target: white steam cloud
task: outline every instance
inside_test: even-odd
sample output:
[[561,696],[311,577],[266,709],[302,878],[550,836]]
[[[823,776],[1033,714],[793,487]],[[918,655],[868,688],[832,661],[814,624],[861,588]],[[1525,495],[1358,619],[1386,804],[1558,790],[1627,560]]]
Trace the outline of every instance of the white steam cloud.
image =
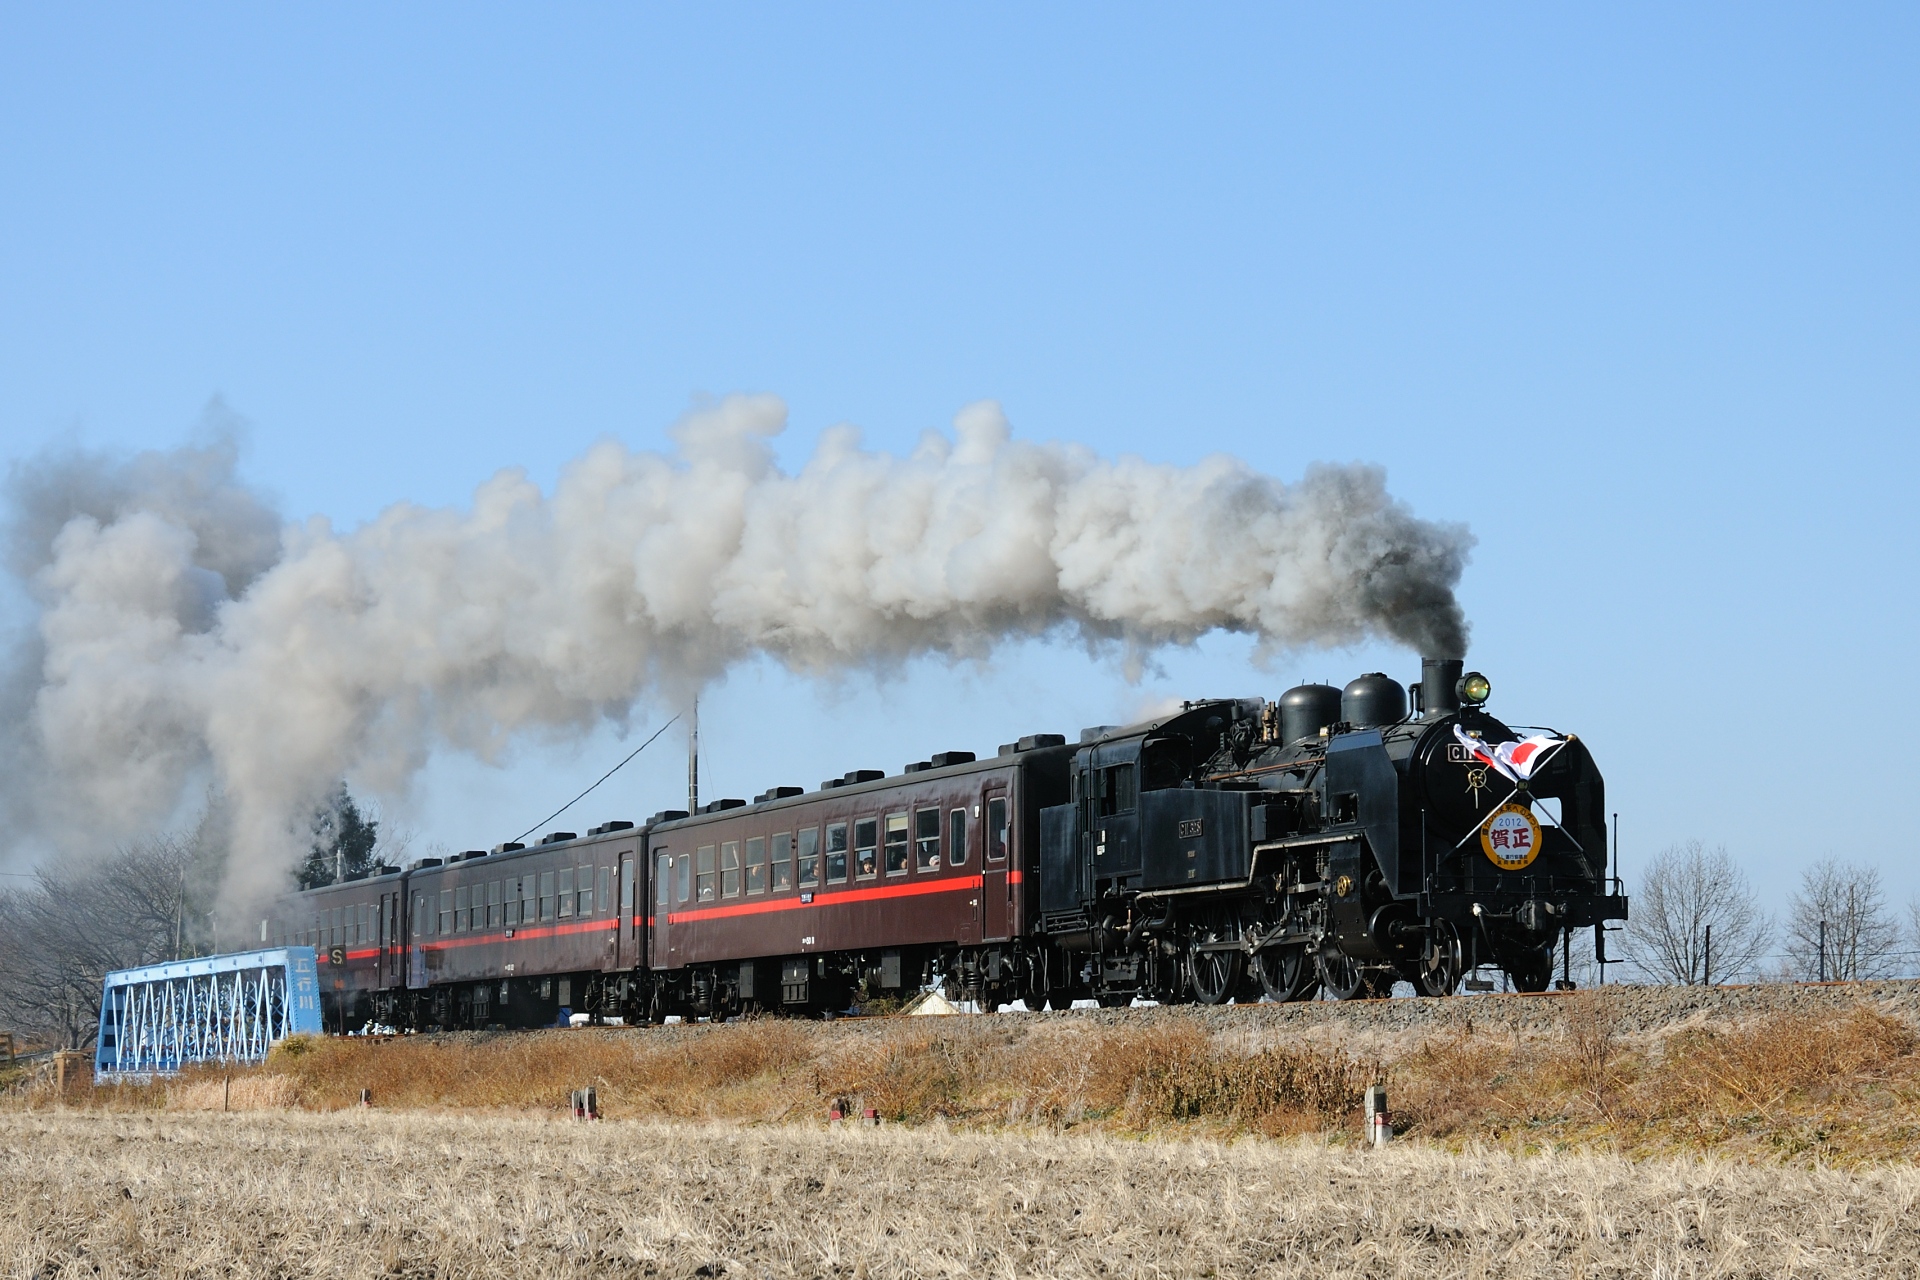
[[238,903],[278,890],[299,849],[312,803],[344,775],[379,790],[399,790],[438,744],[491,756],[517,731],[582,729],[640,706],[672,706],[740,660],[762,652],[807,673],[885,666],[920,655],[979,656],[1007,639],[1052,634],[1118,644],[1135,656],[1220,629],[1254,634],[1273,652],[1389,637],[1425,654],[1462,655],[1467,633],[1453,593],[1472,541],[1465,528],[1420,520],[1390,496],[1378,468],[1317,466],[1291,486],[1220,457],[1186,468],[1101,458],[1079,447],[1013,441],[997,405],[977,404],[958,415],[952,440],[930,432],[908,458],[865,451],[853,429],[830,430],[797,475],[778,470],[768,443],[786,421],[777,398],[736,396],[690,415],[676,427],[673,457],[602,442],[570,465],[550,496],[511,470],[482,485],[467,511],[399,505],[345,534],[318,520],[289,526],[235,478],[231,445],[144,455],[127,463],[77,455],[15,467],[10,490],[10,566],[37,604],[36,630],[16,652],[0,711],[0,819],[46,846],[128,836],[177,818],[209,784],[227,798],[235,846],[228,893]]

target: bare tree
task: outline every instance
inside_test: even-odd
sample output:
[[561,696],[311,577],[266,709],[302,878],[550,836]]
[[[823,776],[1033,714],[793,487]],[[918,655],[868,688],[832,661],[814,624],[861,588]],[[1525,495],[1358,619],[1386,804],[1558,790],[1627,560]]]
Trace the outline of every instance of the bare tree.
[[1722,845],[1709,849],[1696,838],[1664,850],[1653,859],[1636,890],[1627,931],[1628,957],[1635,969],[1651,981],[1690,984],[1729,980],[1749,972],[1764,952],[1771,928],[1745,875]]
[[79,868],[38,871],[33,887],[0,896],[0,1022],[34,1039],[73,1048],[85,1047],[96,1034],[103,979],[107,972],[193,953],[206,947],[208,919],[202,908],[212,892],[206,850],[194,841],[168,837],[137,844]]
[[1895,968],[1899,929],[1886,904],[1877,868],[1827,857],[1803,872],[1802,888],[1793,900],[1787,929],[1791,970],[1804,980],[1819,979],[1849,981],[1889,975]]

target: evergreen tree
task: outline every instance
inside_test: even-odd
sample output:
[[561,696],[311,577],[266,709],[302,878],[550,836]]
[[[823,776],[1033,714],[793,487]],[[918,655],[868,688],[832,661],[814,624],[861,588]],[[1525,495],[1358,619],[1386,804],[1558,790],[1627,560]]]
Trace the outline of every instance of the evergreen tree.
[[350,879],[374,866],[374,853],[379,823],[363,816],[343,781],[329,799],[315,811],[311,827],[313,839],[308,857],[299,874],[299,886],[304,889],[333,884],[343,876]]

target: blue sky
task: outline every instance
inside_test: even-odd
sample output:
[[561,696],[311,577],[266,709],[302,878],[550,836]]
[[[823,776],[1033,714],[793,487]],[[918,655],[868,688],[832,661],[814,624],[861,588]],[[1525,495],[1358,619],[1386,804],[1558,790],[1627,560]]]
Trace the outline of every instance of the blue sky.
[[[1917,14],[1899,6],[1213,8],[1201,14],[1145,6],[732,8],[200,7],[191,11],[0,7],[0,453],[12,460],[67,443],[136,450],[190,440],[215,396],[248,424],[245,470],[294,519],[320,512],[349,527],[397,500],[457,505],[501,466],[523,466],[542,484],[599,437],[652,448],[698,396],[770,390],[791,404],[788,458],[840,421],[897,450],[977,398],[1001,400],[1018,434],[1177,463],[1224,451],[1289,480],[1314,460],[1377,462],[1420,515],[1470,522],[1480,541],[1462,591],[1500,712],[1581,732],[1607,772],[1628,864],[1687,836],[1728,844],[1777,903],[1808,859],[1829,853],[1879,862],[1898,901],[1920,892],[1914,840],[1887,801],[1912,791],[1905,751],[1877,740],[1915,701],[1916,182]],[[986,668],[924,667],[822,687],[751,667],[711,693],[702,719],[709,795],[729,795],[1114,719],[1166,695],[1277,694],[1297,677],[1416,672],[1414,656],[1383,647],[1251,667],[1245,639],[1215,637],[1131,686],[1114,663],[1065,647],[1019,646]],[[424,846],[495,844],[557,805],[629,750],[611,729],[585,741],[523,743],[508,772],[445,757],[383,811]],[[678,801],[684,764],[669,736],[562,825],[638,816]]]

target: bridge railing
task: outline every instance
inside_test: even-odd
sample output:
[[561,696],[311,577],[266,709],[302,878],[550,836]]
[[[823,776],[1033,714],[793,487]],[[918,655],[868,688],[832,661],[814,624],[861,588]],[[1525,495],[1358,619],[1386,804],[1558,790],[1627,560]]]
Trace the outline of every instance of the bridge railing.
[[187,1065],[207,1063],[245,1064],[263,1062],[272,1044],[296,1034],[319,1034],[322,1027],[315,949],[296,946],[249,951],[166,963],[108,973],[104,982],[95,1064],[96,1083],[176,1073]]

